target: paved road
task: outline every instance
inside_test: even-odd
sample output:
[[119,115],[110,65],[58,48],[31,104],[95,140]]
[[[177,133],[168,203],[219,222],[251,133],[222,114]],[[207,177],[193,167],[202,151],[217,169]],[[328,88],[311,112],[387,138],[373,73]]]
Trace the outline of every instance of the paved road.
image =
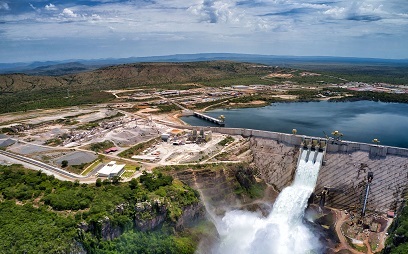
[[63,170],[56,167],[54,167],[39,161],[23,156],[8,152],[1,150],[0,149],[0,154],[1,154],[8,157],[21,161],[34,165],[38,167],[43,168],[49,171],[54,172],[67,177],[69,178],[78,179],[84,179],[85,177],[80,175],[74,174]]
[[50,171],[32,164],[24,162],[25,161],[18,160],[2,154],[0,152],[0,161],[3,161],[7,163],[14,164],[19,164],[26,168],[38,171],[42,171],[44,173],[48,175],[54,175],[55,178],[61,180],[66,181],[64,180],[74,181],[74,179],[69,178],[65,176],[60,175],[52,171]]
[[[43,170],[45,173],[54,175],[57,179],[61,180],[65,180],[72,181],[78,180],[82,183],[93,183],[98,179],[92,175],[97,172],[100,168],[104,166],[102,163],[95,168],[92,172],[92,174],[88,174],[87,176],[83,176],[68,172],[64,170],[30,158],[16,154],[1,150],[0,151],[0,158],[7,158],[11,163],[22,164],[26,167],[36,170]],[[136,161],[111,155],[106,155],[107,157],[129,161],[134,163]],[[143,163],[145,169],[148,170],[157,166],[156,164],[149,165],[151,163]],[[131,178],[136,178],[140,176],[142,172],[138,172]],[[126,179],[122,180],[123,182],[130,181],[131,177]],[[75,149],[78,150],[83,150],[81,149]],[[84,150],[88,152],[90,151]]]
[[106,164],[98,162],[97,161],[98,165],[89,173],[88,174],[87,176],[91,176],[96,175],[96,173],[106,165]]

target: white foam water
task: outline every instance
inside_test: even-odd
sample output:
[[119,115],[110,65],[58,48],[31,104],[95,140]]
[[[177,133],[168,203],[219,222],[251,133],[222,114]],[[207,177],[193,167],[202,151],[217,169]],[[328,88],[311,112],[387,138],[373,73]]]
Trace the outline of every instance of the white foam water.
[[227,212],[223,218],[214,219],[216,226],[221,239],[219,244],[213,248],[212,254],[295,254],[318,253],[321,247],[317,238],[303,222],[304,212],[307,206],[307,202],[314,189],[317,179],[322,159],[322,153],[318,153],[314,162],[315,152],[311,152],[307,157],[307,151],[303,151],[300,158],[294,181],[291,186],[285,187],[278,197],[269,216],[265,218],[261,214],[237,210]]

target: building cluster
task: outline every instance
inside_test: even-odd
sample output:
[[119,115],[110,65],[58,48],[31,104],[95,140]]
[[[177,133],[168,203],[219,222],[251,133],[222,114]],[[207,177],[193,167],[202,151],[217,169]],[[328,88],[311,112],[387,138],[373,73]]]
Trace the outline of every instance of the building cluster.
[[136,118],[132,117],[121,117],[108,121],[102,121],[98,123],[98,126],[90,128],[89,130],[75,130],[71,129],[71,131],[67,138],[63,140],[63,145],[66,145],[73,142],[85,142],[110,131],[117,128],[122,127],[126,124],[136,121]]
[[210,141],[212,137],[212,132],[210,131],[205,131],[202,129],[197,129],[186,131],[184,131],[176,129],[173,129],[166,132],[161,135],[161,138],[163,142],[169,142],[173,144],[174,145],[181,145],[193,143],[197,143],[199,144],[201,143]]
[[389,93],[400,94],[408,94],[408,89],[406,86],[400,85],[394,85],[383,83],[375,83],[371,84],[360,82],[349,82],[344,84],[338,85],[338,87],[343,88],[354,91],[359,91],[380,92]]
[[[212,102],[217,103],[217,101],[221,101],[227,99],[247,95],[251,95],[262,91],[275,92],[283,92],[292,89],[298,89],[299,87],[290,83],[283,82],[282,84],[266,85],[261,84],[243,85],[234,85],[220,88],[212,87],[202,87],[185,90],[164,90],[160,91],[152,90],[149,92],[140,92],[125,96],[119,97],[138,101],[134,107],[142,109],[162,105],[169,105],[172,103],[167,99],[171,99],[173,102],[186,107],[202,103]],[[128,105],[123,104],[123,107],[130,107]]]
[[148,161],[155,162],[160,160],[164,157],[169,154],[176,153],[182,151],[190,153],[194,150],[191,145],[206,143],[212,139],[212,132],[196,128],[198,129],[190,130],[170,129],[165,132],[161,134],[162,143],[154,145],[144,150],[141,154],[132,156],[133,159],[143,160]]

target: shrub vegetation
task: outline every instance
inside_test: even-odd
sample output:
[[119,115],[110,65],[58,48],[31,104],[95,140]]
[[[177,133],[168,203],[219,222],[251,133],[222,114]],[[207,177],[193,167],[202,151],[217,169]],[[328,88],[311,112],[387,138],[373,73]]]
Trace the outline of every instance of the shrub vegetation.
[[[96,184],[82,184],[78,182],[61,181],[39,171],[32,171],[25,169],[20,165],[5,166],[0,164],[0,253],[71,253],[82,249],[90,253],[194,253],[195,243],[191,237],[178,237],[173,234],[172,224],[181,216],[183,207],[199,202],[199,196],[196,191],[169,176],[159,173],[150,174],[144,173],[140,181],[136,179],[126,183],[96,180]],[[158,211],[137,211],[135,208],[140,202],[153,204],[158,200],[167,207],[166,224],[169,230],[160,230],[150,233],[136,231],[134,223],[135,218],[153,218]],[[103,240],[102,227],[101,221],[108,219],[111,227],[118,227],[123,234],[118,238],[112,241]],[[79,229],[80,222],[88,225],[89,230],[85,231]],[[119,212],[116,207],[124,207]],[[130,250],[124,250],[128,246]]]

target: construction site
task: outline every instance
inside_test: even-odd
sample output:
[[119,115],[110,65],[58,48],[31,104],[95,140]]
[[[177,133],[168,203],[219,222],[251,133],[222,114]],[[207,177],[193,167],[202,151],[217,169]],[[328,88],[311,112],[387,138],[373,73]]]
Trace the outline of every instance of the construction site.
[[[226,161],[238,162],[242,160],[236,156],[235,145],[241,145],[248,142],[239,135],[233,138],[228,135],[205,131],[198,127],[193,130],[169,127],[170,121],[174,119],[168,115],[152,115],[146,112],[137,114],[101,106],[78,108],[69,108],[62,110],[53,110],[32,112],[22,115],[8,116],[13,123],[0,126],[4,133],[0,138],[0,147],[9,152],[48,164],[53,167],[61,168],[72,173],[85,177],[89,180],[106,175],[97,173],[113,160],[125,165],[124,170],[121,174],[122,178],[127,179],[138,175],[141,171],[134,168],[149,170],[159,165],[169,165]],[[138,146],[144,147],[134,152],[128,153]]]

